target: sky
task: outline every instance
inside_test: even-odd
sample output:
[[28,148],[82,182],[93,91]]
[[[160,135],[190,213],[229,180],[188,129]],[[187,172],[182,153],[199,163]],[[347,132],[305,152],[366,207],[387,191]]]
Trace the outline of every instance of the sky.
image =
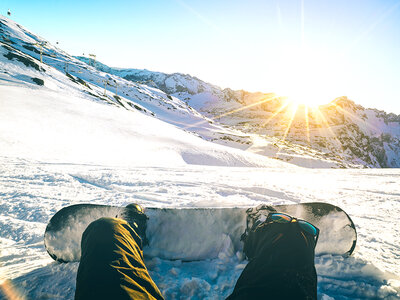
[[169,73],[178,72],[192,75],[223,88],[242,89],[249,91],[274,92],[300,101],[324,104],[340,96],[346,96],[360,105],[400,114],[400,0],[314,0],[249,0],[245,1],[229,0],[158,0],[136,1],[121,0],[51,1],[1,0],[0,13],[4,15],[11,9],[11,18],[30,30],[58,46],[72,55],[96,54],[98,60],[112,67],[145,69]]

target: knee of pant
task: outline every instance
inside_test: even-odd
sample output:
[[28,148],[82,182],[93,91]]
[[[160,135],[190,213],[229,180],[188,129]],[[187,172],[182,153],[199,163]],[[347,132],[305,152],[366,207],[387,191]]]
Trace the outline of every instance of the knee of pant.
[[128,223],[124,220],[116,218],[108,217],[102,217],[92,222],[91,224],[100,224],[104,226],[114,226],[118,224],[124,224]]
[[111,231],[114,231],[117,226],[127,224],[127,222],[123,220],[115,218],[103,217],[101,218],[96,220],[89,224],[90,225],[86,228],[85,232],[89,232],[93,230]]
[[112,239],[114,235],[118,232],[120,225],[126,224],[125,221],[113,218],[101,218],[97,220],[89,224],[89,225],[84,232],[82,236],[82,246],[88,243],[88,242],[93,243],[102,243],[107,242]]

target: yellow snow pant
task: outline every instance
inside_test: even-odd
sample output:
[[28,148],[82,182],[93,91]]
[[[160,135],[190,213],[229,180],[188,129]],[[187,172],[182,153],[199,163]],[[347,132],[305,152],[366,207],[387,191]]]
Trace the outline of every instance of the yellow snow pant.
[[163,296],[151,278],[145,265],[143,259],[143,253],[141,249],[141,239],[128,223],[124,220],[112,218],[102,218],[91,223],[83,234],[81,244],[82,253],[77,275],[76,286],[75,299],[79,300],[86,299],[163,299]]

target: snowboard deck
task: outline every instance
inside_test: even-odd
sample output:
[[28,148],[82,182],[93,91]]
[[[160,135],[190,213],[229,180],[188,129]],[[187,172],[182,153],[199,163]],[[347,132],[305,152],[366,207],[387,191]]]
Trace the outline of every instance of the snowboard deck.
[[[243,208],[153,208],[145,208],[145,212],[148,217],[146,234],[149,244],[143,248],[144,256],[172,260],[192,261],[217,258],[220,253],[228,253],[232,255],[243,248],[243,243],[240,238],[246,228],[247,207]],[[77,204],[62,208],[50,220],[46,228],[44,239],[46,250],[53,259],[60,262],[66,262],[79,261],[81,253],[81,238],[84,231],[90,223],[102,217],[121,217],[124,211],[124,207],[93,204]],[[357,239],[357,233],[353,222],[346,212],[337,206],[326,203],[314,202],[282,205],[270,205],[279,212],[283,212],[312,223],[320,229],[320,234],[316,250],[316,255],[326,254],[349,255],[354,251]]]

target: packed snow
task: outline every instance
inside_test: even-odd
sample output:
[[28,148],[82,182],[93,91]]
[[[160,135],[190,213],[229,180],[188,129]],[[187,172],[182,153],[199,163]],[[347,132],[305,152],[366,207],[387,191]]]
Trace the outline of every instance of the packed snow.
[[[149,95],[133,102],[126,96],[118,106],[108,97],[99,98],[104,89],[93,79],[103,75],[81,62],[89,88],[80,86],[62,72],[61,63],[54,68],[40,63],[36,58],[31,61],[47,71],[24,66],[19,60],[5,58],[10,53],[1,41],[0,48],[0,272],[3,293],[0,298],[5,298],[11,287],[25,298],[73,299],[78,263],[60,264],[51,259],[44,248],[43,235],[48,221],[62,207],[79,203],[92,203],[122,206],[135,202],[148,207],[246,207],[264,203],[275,204],[323,201],[342,207],[352,218],[358,230],[358,242],[354,255],[348,258],[334,255],[318,255],[315,260],[318,276],[318,299],[380,298],[385,299],[400,299],[400,231],[397,224],[400,211],[399,169],[342,170],[306,169],[262,156],[216,144],[183,129],[192,122],[209,133],[216,128],[199,114],[180,103],[182,110],[168,115],[164,113],[176,98],[169,98],[161,91],[141,85],[131,87],[138,96],[144,94]],[[195,262],[171,261],[156,257],[146,259],[146,264],[154,280],[167,299],[223,299],[231,293],[237,279],[247,262],[240,251],[227,241],[216,256]],[[17,38],[33,43],[40,39],[33,35],[22,34],[21,28],[1,17],[3,31],[7,22],[10,44],[20,47]],[[160,119],[155,118],[151,113],[157,106]],[[45,80],[43,85],[35,83],[34,78]],[[177,117],[174,123],[163,119]],[[130,109],[136,104],[140,109]],[[187,112],[191,117],[183,117]]]

